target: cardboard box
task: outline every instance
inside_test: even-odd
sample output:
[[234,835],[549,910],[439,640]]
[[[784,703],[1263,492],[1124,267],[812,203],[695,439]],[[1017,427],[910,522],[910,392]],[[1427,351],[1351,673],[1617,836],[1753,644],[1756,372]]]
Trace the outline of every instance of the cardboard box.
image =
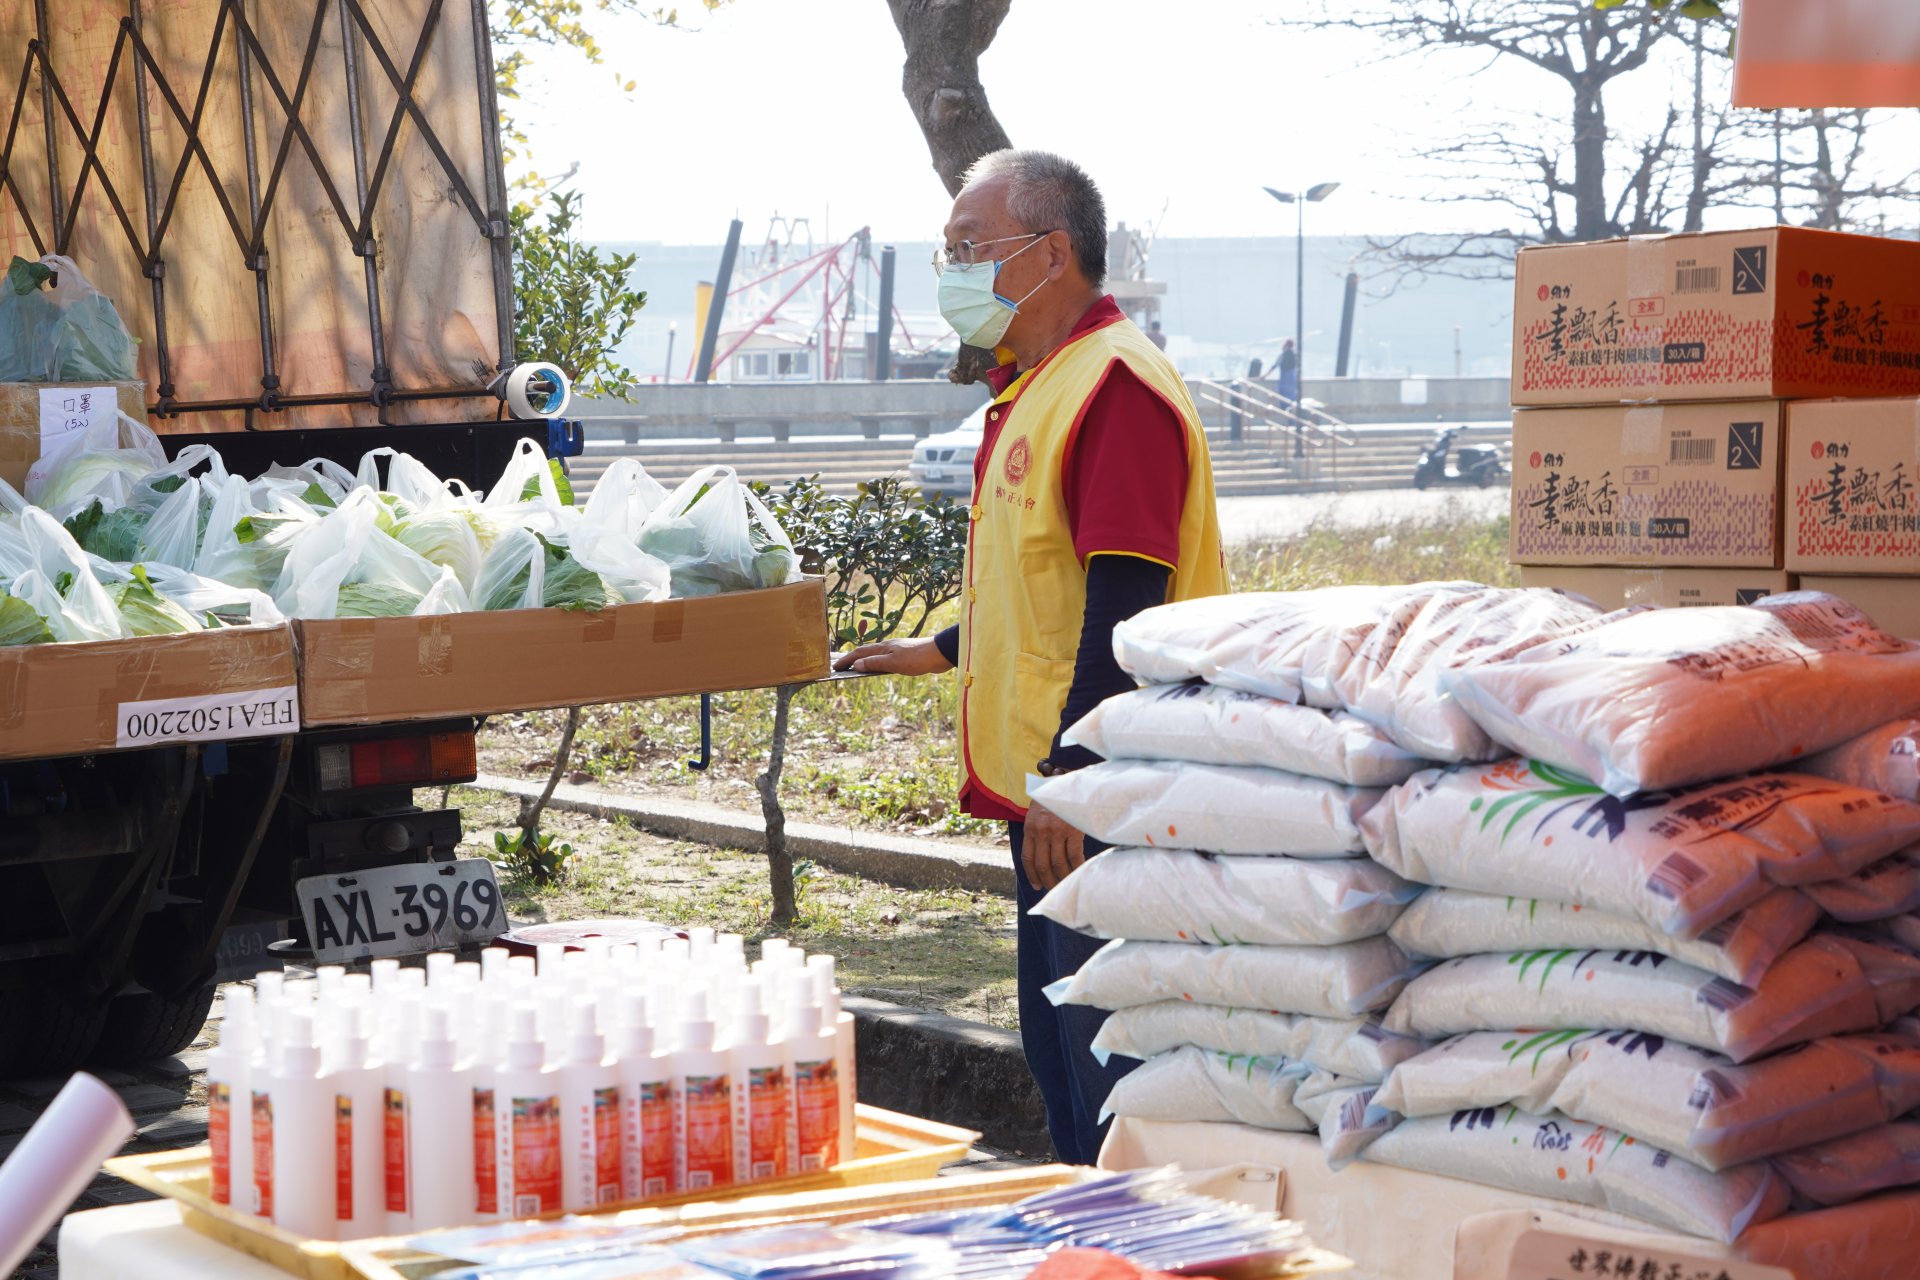
[[303,717],[309,725],[359,724],[618,702],[690,693],[752,688],[823,679],[829,674],[830,651],[823,579],[811,578],[777,588],[584,612],[538,609],[416,617],[295,621]]
[[1528,247],[1517,256],[1512,393],[1516,405],[1913,394],[1920,391],[1920,243],[1788,228]]
[[1800,590],[1825,592],[1839,597],[1857,606],[1876,622],[1883,630],[1904,638],[1920,640],[1920,578],[1852,577],[1829,575],[1801,575],[1798,580]]
[[1778,566],[1782,404],[1776,400],[1647,406],[1520,410],[1514,417],[1510,559],[1519,564],[1650,565],[1771,568]]
[[0,759],[28,759],[86,754],[125,748],[285,735],[300,729],[295,657],[291,627],[282,624],[106,641],[0,647]]
[[1558,588],[1579,594],[1610,610],[1637,605],[1650,605],[1665,608],[1747,605],[1772,594],[1794,590],[1792,576],[1782,571],[1765,569],[1632,568],[1616,567],[1530,566],[1520,570],[1521,586]]
[[1797,402],[1789,406],[1785,492],[1786,566],[1797,571],[1843,574],[1920,574],[1920,399]]
[[[28,468],[41,456],[43,441],[75,427],[84,427],[92,415],[107,412],[114,406],[143,423],[147,421],[144,381],[120,382],[54,383],[0,382],[0,477],[17,490],[23,489]],[[100,394],[110,388],[112,395]]]

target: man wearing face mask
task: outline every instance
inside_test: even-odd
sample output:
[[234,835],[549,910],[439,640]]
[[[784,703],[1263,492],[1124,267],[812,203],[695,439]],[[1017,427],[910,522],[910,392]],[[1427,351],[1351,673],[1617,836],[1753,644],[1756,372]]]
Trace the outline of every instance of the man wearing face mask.
[[962,809],[975,816],[1008,821],[1018,884],[1019,1011],[1026,1057],[1043,1094],[1056,1153],[1068,1163],[1093,1164],[1104,1132],[1100,1109],[1125,1065],[1096,1063],[1089,1046],[1105,1014],[1081,1007],[1054,1008],[1043,987],[1075,971],[1102,944],[1029,913],[1040,897],[1101,847],[1028,798],[1026,778],[1083,768],[1098,757],[1060,744],[1060,734],[1099,702],[1134,685],[1113,659],[1112,628],[1147,607],[1226,591],[1211,467],[1197,411],[1175,367],[1105,293],[1106,217],[1099,191],[1077,164],[1041,151],[1002,150],[978,160],[956,200],[936,262],[941,310],[965,344],[994,350],[1000,366],[986,378],[996,396],[978,453],[960,624],[936,636],[863,646],[839,657],[840,670],[915,675],[957,670],[961,685]]

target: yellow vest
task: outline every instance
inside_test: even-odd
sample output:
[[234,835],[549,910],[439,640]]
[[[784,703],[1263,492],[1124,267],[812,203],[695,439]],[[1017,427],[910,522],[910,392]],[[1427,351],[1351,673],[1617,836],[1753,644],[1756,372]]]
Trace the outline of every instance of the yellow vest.
[[1227,591],[1210,458],[1198,412],[1176,368],[1131,321],[1120,319],[1074,337],[1009,386],[989,413],[1004,414],[997,438],[976,483],[967,553],[960,633],[960,727],[964,781],[1020,812],[1028,806],[1026,778],[1050,751],[1069,692],[1085,613],[1087,573],[1074,548],[1064,500],[1063,477],[1083,412],[1115,362],[1121,362],[1176,410],[1186,429],[1189,474],[1168,600],[1179,601]]

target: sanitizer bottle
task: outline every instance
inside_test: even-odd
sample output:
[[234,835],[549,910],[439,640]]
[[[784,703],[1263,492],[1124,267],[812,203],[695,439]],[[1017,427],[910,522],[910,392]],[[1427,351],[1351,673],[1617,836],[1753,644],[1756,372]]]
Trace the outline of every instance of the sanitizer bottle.
[[618,1066],[607,1057],[605,1039],[597,1030],[597,1008],[591,997],[581,996],[569,1006],[571,1033],[568,1057],[559,1069],[563,1143],[566,1154],[562,1196],[565,1210],[578,1212],[620,1202],[623,1167],[620,1138],[623,1119]]
[[334,1128],[335,1207],[338,1240],[362,1239],[388,1233],[390,1154],[385,1127],[386,1094],[384,1069],[370,1060],[368,1042],[357,1005],[338,1009],[324,1062],[325,1080],[332,1095],[332,1117]]
[[708,1017],[707,994],[697,988],[688,993],[680,1036],[674,1057],[676,1191],[700,1191],[727,1187],[735,1182],[732,1093],[735,1086],[730,1055],[717,1044],[715,1024]]
[[655,1034],[648,1020],[648,1002],[644,996],[633,996],[627,1004],[626,1019],[619,1027],[616,1049],[622,1105],[622,1199],[630,1202],[666,1196],[674,1190],[676,1176],[675,1165],[673,1069],[672,1055],[655,1051]]
[[542,1045],[538,1037],[539,1015],[534,1005],[520,1003],[512,1008],[512,1028],[503,1062],[495,1074],[493,1094],[496,1136],[497,1205],[501,1215],[519,1218],[560,1211],[562,1204],[562,1142],[557,1073],[545,1070]]
[[307,1012],[286,1012],[281,1021],[279,1050],[264,1077],[254,1085],[255,1180],[263,1215],[295,1234],[321,1240],[336,1239],[336,1141],[332,1090],[322,1076],[313,1016]]
[[731,1048],[734,1088],[734,1164],[737,1183],[756,1182],[785,1175],[788,1164],[788,1141],[793,1111],[793,1098],[784,1047],[771,1038],[760,979],[750,977],[738,985],[734,1039]]
[[219,1043],[207,1055],[208,1126],[211,1155],[211,1196],[215,1203],[227,1204],[243,1212],[253,1212],[253,1184],[251,1119],[251,1089],[255,1007],[252,989],[237,985],[228,988],[222,997],[224,1006]]
[[407,1101],[407,1151],[417,1158],[410,1163],[409,1207],[413,1231],[468,1225],[476,1220],[477,1193],[474,1156],[478,1145],[471,1102],[472,1071],[458,1060],[447,1007],[430,1006],[426,1010],[416,1061],[394,1074],[403,1080]]
[[833,1030],[821,1027],[821,1009],[812,1002],[814,982],[808,974],[789,971],[787,978],[787,1035],[784,1043],[794,1097],[793,1122],[790,1132],[788,1173],[809,1173],[828,1169],[841,1162],[840,1095],[837,1057],[837,1036]]

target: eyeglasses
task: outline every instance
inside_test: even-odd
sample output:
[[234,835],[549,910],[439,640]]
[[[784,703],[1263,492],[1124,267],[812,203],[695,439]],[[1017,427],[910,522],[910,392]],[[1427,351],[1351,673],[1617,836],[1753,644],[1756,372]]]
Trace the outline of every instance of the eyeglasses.
[[992,245],[1022,240],[1034,240],[1053,233],[1049,231],[1022,234],[982,241],[961,240],[952,252],[943,247],[935,250],[932,256],[932,264],[937,276],[942,274],[949,265],[971,266],[985,260],[977,256],[980,250]]

